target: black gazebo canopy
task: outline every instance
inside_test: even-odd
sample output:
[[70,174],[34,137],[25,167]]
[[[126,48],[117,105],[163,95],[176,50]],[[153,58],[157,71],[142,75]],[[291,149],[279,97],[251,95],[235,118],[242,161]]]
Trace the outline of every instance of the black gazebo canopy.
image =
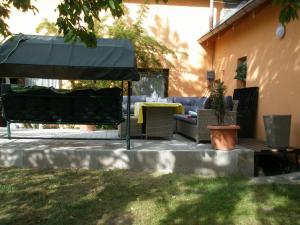
[[136,67],[135,53],[130,41],[123,39],[97,39],[97,48],[86,48],[83,44],[78,42],[74,43],[65,43],[63,37],[51,36],[25,35],[19,34],[6,41],[0,48],[0,77],[24,77],[54,79],[85,80],[124,80],[135,81],[140,79]]
[[[127,120],[130,121],[130,107],[131,81],[135,81],[139,80],[139,75],[137,71],[135,53],[132,45],[129,40],[121,39],[97,39],[97,48],[86,48],[83,44],[78,42],[74,43],[65,43],[63,37],[49,36],[27,35],[19,34],[6,41],[0,48],[0,77],[40,78],[53,79],[80,80],[123,80],[128,81]],[[127,122],[127,149],[130,149],[130,123]],[[10,128],[8,122],[8,136],[10,139]],[[120,100],[120,111],[122,102]]]

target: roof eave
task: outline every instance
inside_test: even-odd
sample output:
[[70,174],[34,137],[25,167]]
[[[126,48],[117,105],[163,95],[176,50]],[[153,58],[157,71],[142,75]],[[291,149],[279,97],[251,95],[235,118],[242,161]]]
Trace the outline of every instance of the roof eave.
[[234,13],[228,18],[206,33],[198,39],[198,42],[201,44],[213,37],[219,33],[223,31],[235,22],[264,3],[268,1],[269,0],[251,0],[248,2],[238,10]]

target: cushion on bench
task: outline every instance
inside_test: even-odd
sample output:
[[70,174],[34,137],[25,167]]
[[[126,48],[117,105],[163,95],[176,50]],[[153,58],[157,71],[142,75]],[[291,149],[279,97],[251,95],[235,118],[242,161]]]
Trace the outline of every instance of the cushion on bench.
[[174,119],[186,122],[192,124],[197,125],[197,118],[194,118],[188,115],[178,114],[174,114]]

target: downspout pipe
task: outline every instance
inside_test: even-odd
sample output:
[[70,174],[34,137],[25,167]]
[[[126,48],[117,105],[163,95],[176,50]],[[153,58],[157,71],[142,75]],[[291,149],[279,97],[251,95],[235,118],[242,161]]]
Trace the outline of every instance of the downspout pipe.
[[213,25],[214,11],[214,0],[210,0],[210,8],[209,23],[209,29],[212,30],[213,29]]
[[[211,31],[213,30],[214,14],[214,0],[210,0],[210,8],[209,23],[209,30]],[[214,68],[214,52],[215,50],[213,45],[211,52],[211,70],[215,69]]]

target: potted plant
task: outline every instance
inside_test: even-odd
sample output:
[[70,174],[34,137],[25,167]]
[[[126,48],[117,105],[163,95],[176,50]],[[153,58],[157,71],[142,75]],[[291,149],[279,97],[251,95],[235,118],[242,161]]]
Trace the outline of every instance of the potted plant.
[[224,100],[224,96],[226,88],[223,82],[220,82],[213,86],[212,85],[210,99],[211,97],[211,107],[214,111],[217,119],[217,124],[208,126],[208,129],[210,129],[210,134],[212,147],[217,150],[233,150],[235,147],[237,136],[237,131],[240,127],[236,125],[229,124],[225,124],[224,121],[225,121],[226,109]]

